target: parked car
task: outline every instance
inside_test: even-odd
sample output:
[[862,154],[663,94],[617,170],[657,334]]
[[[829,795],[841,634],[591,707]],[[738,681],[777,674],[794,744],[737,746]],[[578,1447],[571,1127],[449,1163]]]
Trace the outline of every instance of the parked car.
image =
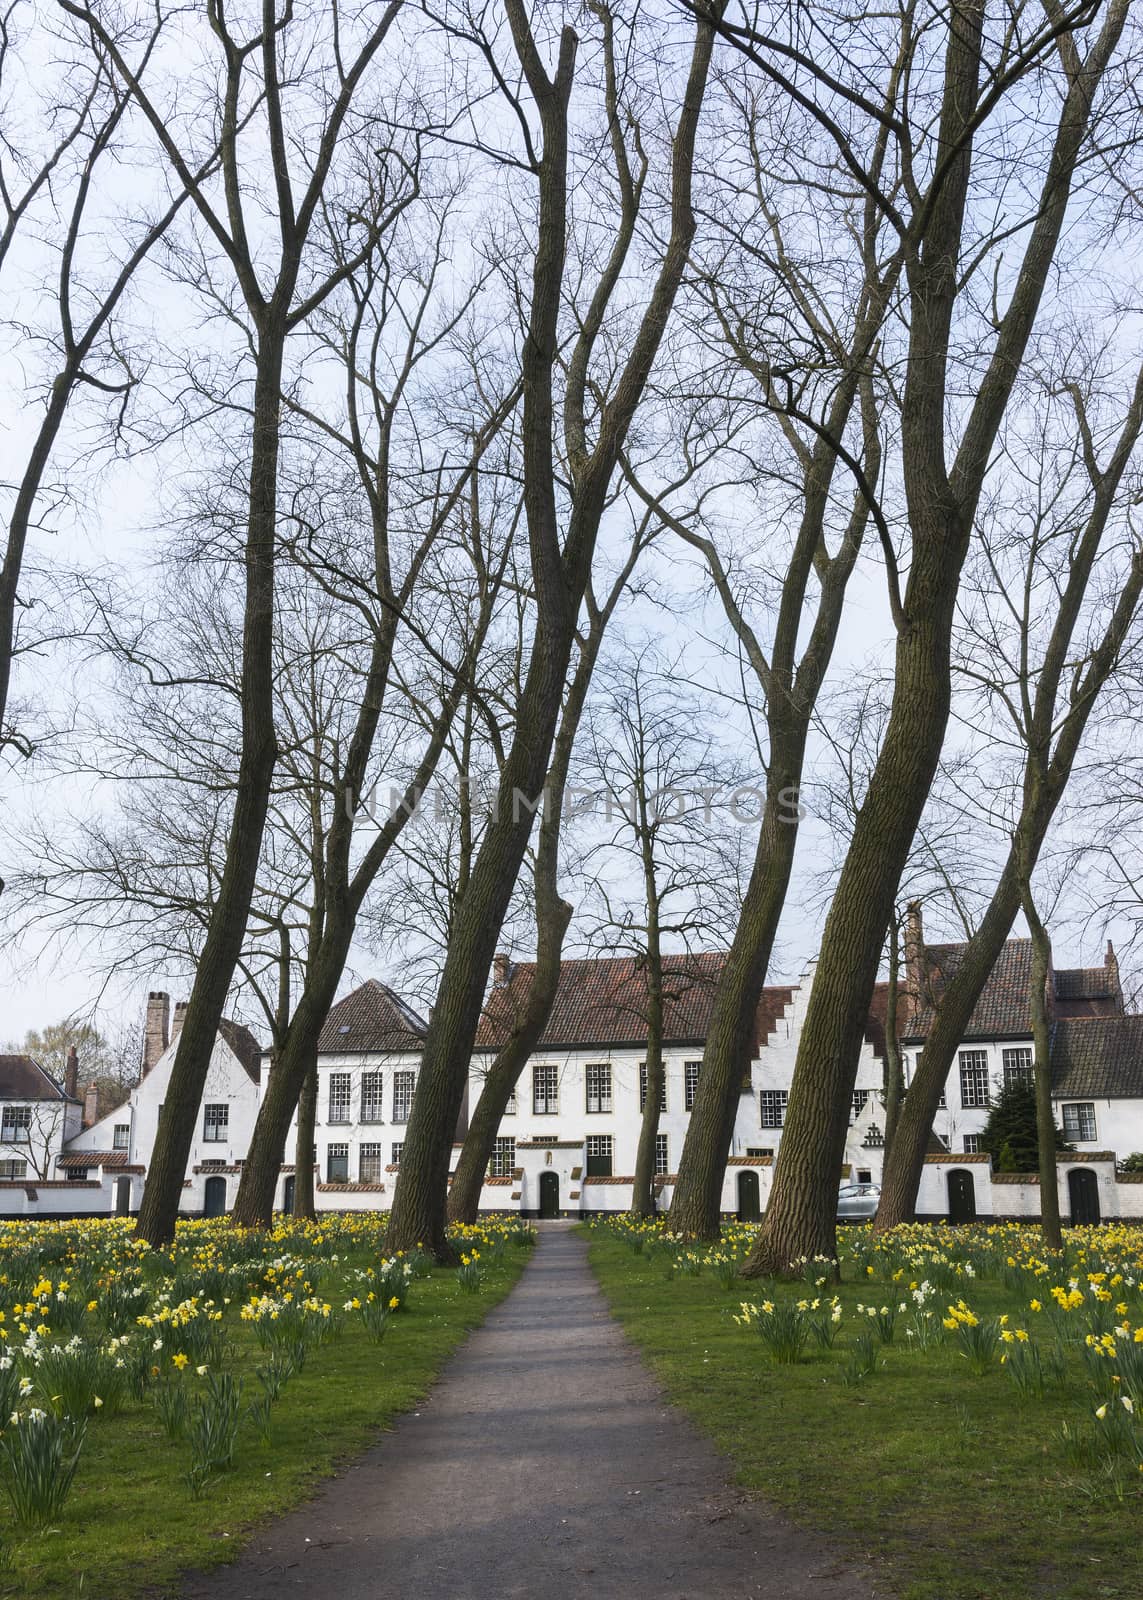
[[845,1184],[839,1189],[837,1207],[837,1220],[842,1221],[855,1221],[871,1220],[877,1212],[881,1191],[879,1185],[869,1184]]

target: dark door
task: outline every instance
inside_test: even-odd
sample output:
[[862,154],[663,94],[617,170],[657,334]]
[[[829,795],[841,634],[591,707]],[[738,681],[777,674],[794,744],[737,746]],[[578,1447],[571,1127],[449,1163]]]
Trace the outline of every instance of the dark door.
[[540,1176],[539,1190],[540,1198],[540,1218],[554,1218],[558,1216],[560,1208],[559,1175],[552,1171],[543,1171]]
[[285,1178],[283,1200],[283,1210],[286,1215],[294,1215],[295,1195],[295,1186],[296,1180],[294,1174]]
[[224,1215],[226,1211],[226,1181],[224,1177],[213,1176],[206,1179],[204,1190],[204,1217],[216,1217]]
[[739,1173],[737,1180],[737,1219],[744,1222],[753,1222],[760,1219],[759,1180],[756,1171],[746,1170]]
[[948,1173],[947,1183],[948,1191],[948,1214],[950,1223],[966,1223],[975,1220],[976,1212],[974,1182],[972,1172],[966,1169],[954,1169]]
[[120,1177],[116,1182],[115,1215],[120,1216],[126,1216],[130,1214],[131,1196],[131,1182],[129,1178]]
[[1069,1206],[1072,1225],[1098,1224],[1101,1220],[1097,1178],[1089,1168],[1073,1168],[1068,1173]]

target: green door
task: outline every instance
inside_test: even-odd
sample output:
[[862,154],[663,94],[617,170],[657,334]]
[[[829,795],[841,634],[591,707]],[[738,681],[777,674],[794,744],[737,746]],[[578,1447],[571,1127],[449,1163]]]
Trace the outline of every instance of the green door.
[[1068,1174],[1069,1206],[1072,1224],[1077,1226],[1098,1224],[1101,1220],[1097,1180],[1094,1172],[1087,1168],[1072,1168]]
[[744,1222],[754,1222],[760,1219],[759,1177],[756,1171],[746,1170],[739,1173],[737,1181],[737,1219]]
[[544,1171],[540,1176],[539,1190],[540,1200],[539,1214],[541,1218],[557,1218],[560,1210],[559,1175],[552,1171]]
[[226,1181],[224,1177],[213,1176],[207,1178],[204,1187],[204,1216],[208,1218],[223,1216],[226,1211]]
[[950,1171],[947,1178],[948,1194],[948,1215],[950,1223],[967,1223],[975,1220],[976,1216],[974,1181],[971,1171],[962,1168]]

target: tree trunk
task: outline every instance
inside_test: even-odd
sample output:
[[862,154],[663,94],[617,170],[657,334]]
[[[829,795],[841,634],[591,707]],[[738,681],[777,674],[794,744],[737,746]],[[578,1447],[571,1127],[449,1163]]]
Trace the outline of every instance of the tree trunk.
[[241,685],[241,752],[235,803],[222,874],[185,1015],[141,1203],[137,1231],[150,1245],[161,1246],[172,1239],[188,1160],[217,1031],[242,946],[254,888],[276,756],[273,683],[274,572],[278,462],[280,437],[279,404],[284,341],[283,319],[277,317],[261,331],[255,387],[245,571],[245,601]]
[[318,1072],[315,1041],[314,1057],[307,1069],[297,1104],[297,1120],[295,1160],[294,1216],[313,1221],[315,1214],[314,1146],[318,1093]]
[[544,1032],[558,988],[563,940],[574,908],[557,897],[547,914],[538,911],[539,925],[535,971],[521,1020],[492,1062],[469,1126],[448,1196],[448,1222],[471,1224],[476,1220],[484,1177],[505,1111],[522,1071]]
[[653,891],[648,900],[648,924],[646,957],[647,991],[646,1089],[635,1166],[631,1210],[633,1217],[647,1217],[654,1214],[652,1187],[655,1171],[656,1144],[665,1071],[663,1056],[663,1032],[664,1012],[662,959],[659,935],[657,907]]
[[900,945],[898,921],[895,914],[890,920],[888,977],[885,1032],[884,1088],[885,1104],[885,1148],[884,1157],[887,1162],[896,1135],[904,1093],[904,1081],[899,1035],[899,999]]
[[1048,987],[1051,969],[1051,946],[1049,937],[1037,913],[1029,882],[1025,879],[1021,888],[1021,898],[1032,939],[1033,953],[1029,1000],[1032,1024],[1038,1155],[1041,1202],[1041,1224],[1046,1248],[1057,1253],[1063,1251],[1056,1157],[1056,1129],[1052,1102],[1050,1049],[1051,1027],[1048,1005]]

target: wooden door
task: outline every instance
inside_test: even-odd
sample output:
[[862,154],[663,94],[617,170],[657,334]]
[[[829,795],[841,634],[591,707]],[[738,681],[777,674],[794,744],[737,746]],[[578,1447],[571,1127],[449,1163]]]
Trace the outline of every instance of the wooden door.
[[948,1173],[947,1181],[948,1195],[948,1214],[950,1223],[966,1223],[975,1220],[976,1216],[975,1192],[972,1172],[967,1169],[954,1169]]
[[224,1177],[218,1176],[211,1176],[206,1179],[204,1190],[204,1217],[218,1217],[226,1214],[226,1181]]
[[1072,1225],[1087,1225],[1098,1224],[1101,1220],[1097,1178],[1094,1172],[1088,1168],[1072,1168],[1068,1174],[1069,1207]]
[[737,1219],[744,1222],[754,1222],[760,1219],[759,1179],[756,1171],[744,1170],[739,1173],[737,1180]]
[[552,1171],[544,1171],[540,1176],[539,1190],[540,1198],[540,1218],[555,1218],[560,1214],[560,1191],[559,1175]]

